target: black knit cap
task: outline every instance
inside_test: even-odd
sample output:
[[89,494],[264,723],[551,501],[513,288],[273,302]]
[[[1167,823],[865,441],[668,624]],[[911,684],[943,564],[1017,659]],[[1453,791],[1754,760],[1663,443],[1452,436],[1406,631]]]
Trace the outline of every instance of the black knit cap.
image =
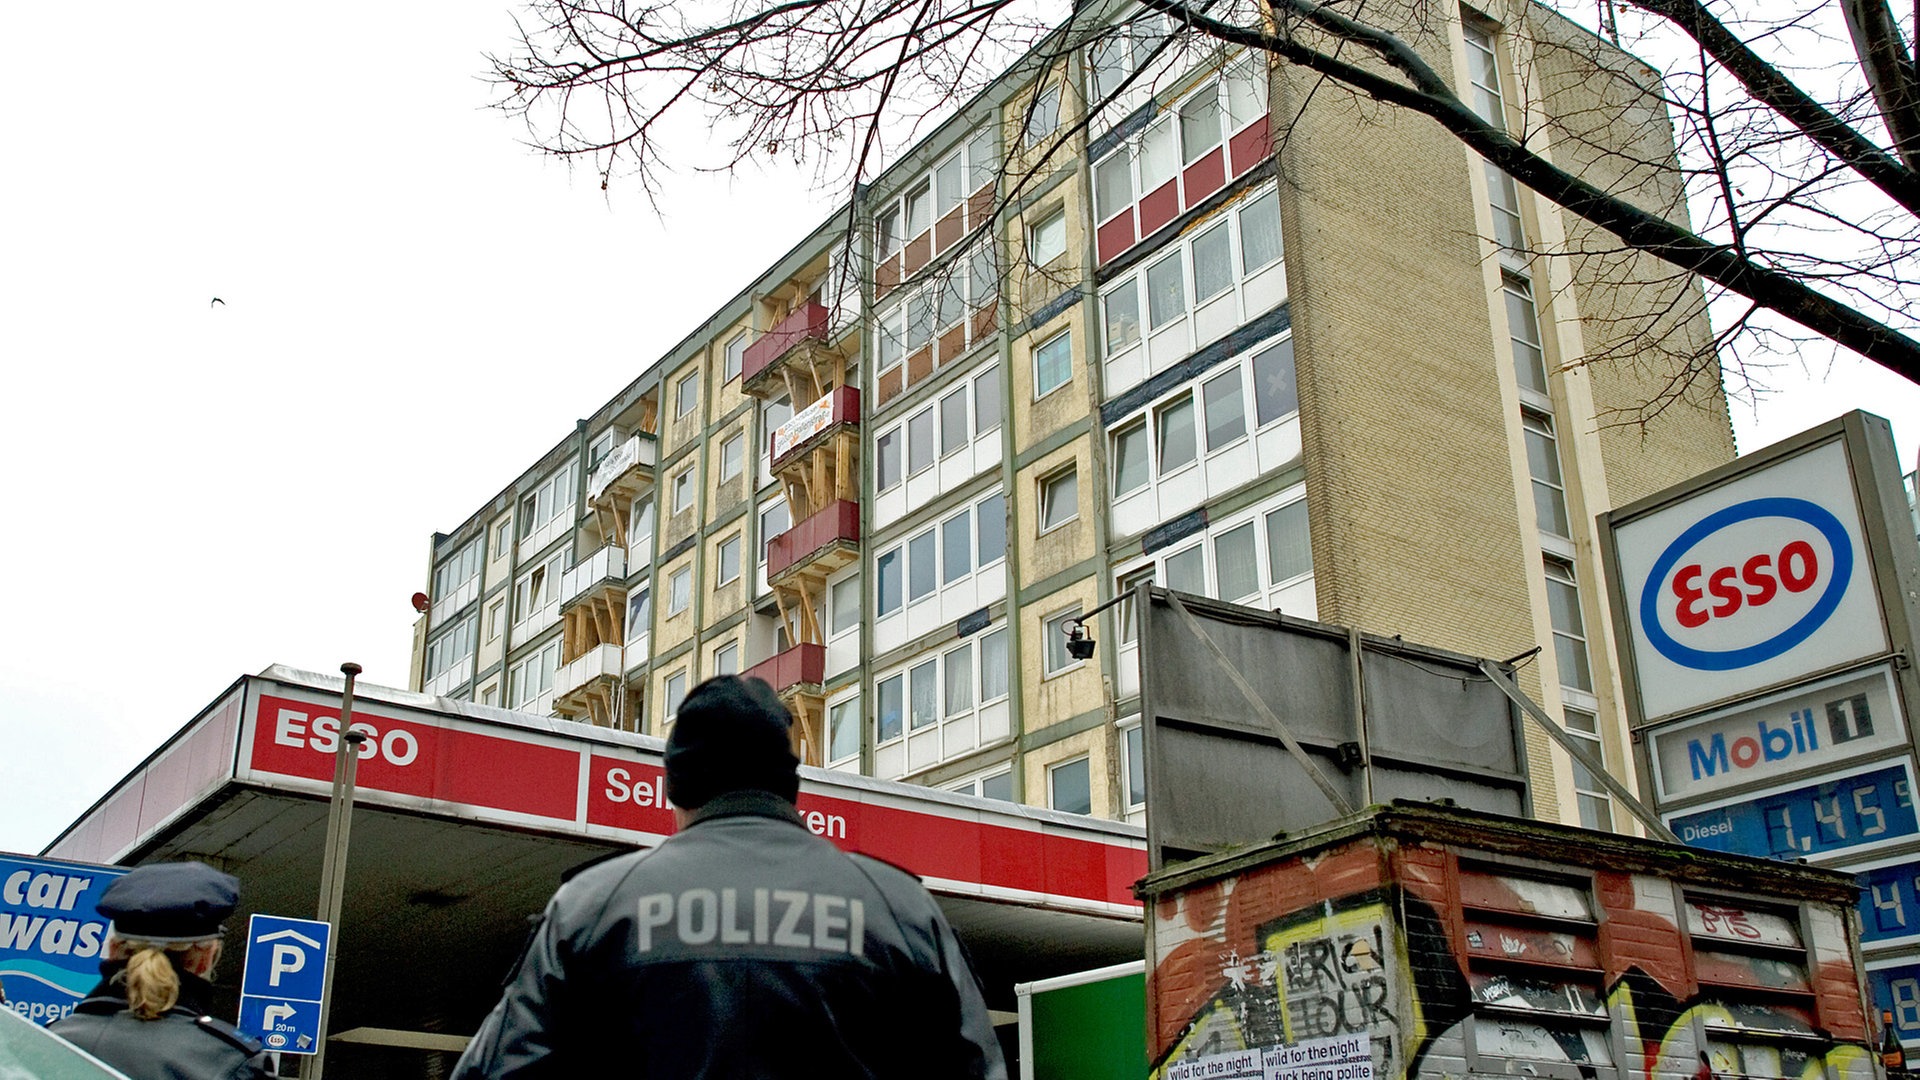
[[239,880],[196,861],[154,864],[134,869],[109,886],[97,904],[97,910],[112,920],[114,932],[120,937],[160,943],[175,943],[201,940],[219,935],[221,923],[233,913],[239,899]]
[[791,747],[792,716],[767,683],[759,679],[725,675],[709,679],[692,689],[680,706],[664,751],[666,793],[672,804],[688,810],[699,808],[719,794],[744,790],[767,791],[793,802],[798,794],[798,760]]

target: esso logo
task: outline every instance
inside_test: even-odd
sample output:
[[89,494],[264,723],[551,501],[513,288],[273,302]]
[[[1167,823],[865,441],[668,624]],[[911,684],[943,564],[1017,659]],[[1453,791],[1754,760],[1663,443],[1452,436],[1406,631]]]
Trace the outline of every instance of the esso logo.
[[1851,580],[1855,553],[1848,531],[1830,511],[1807,500],[1771,496],[1739,503],[1712,513],[1683,532],[1657,557],[1637,603],[1641,625],[1652,646],[1673,663],[1697,670],[1726,671],[1764,662],[1785,653],[1815,633],[1835,612]]

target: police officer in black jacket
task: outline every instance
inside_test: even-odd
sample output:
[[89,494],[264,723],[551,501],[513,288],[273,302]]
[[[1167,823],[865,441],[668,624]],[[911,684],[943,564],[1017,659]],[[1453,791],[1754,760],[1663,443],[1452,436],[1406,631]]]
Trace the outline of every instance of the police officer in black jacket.
[[665,751],[666,790],[680,831],[654,849],[595,864],[561,887],[502,998],[455,1067],[456,1080],[585,1076],[611,1062],[620,1074],[655,1078],[824,1076],[1005,1078],[1005,1065],[978,985],[941,910],[913,876],[880,861],[843,853],[805,828],[794,807],[798,784],[789,713],[763,681],[722,675],[697,686],[682,703]]
[[97,909],[111,919],[101,983],[68,1015],[49,1029],[136,1080],[253,1080],[274,1075],[269,1059],[259,1044],[209,1013],[212,995],[210,976],[221,951],[221,923],[234,912],[240,883],[233,877],[196,862],[141,866],[120,878],[104,892]]

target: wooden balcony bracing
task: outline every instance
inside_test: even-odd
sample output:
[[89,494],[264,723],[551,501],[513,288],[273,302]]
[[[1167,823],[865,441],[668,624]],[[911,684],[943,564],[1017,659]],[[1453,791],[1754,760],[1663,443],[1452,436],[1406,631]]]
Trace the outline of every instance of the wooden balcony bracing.
[[618,583],[606,582],[600,586],[583,593],[561,611],[563,626],[561,664],[570,663],[594,648],[607,644],[619,646],[623,643],[626,600],[626,588]]
[[782,484],[792,519],[798,521],[821,511],[838,501],[858,501],[860,490],[859,460],[860,434],[856,425],[841,425],[826,432],[773,463],[774,474]]
[[652,491],[655,477],[655,463],[653,453],[639,455],[635,462],[620,471],[605,488],[589,499],[588,504],[598,523],[602,539],[623,548],[628,545],[628,527],[633,504],[642,496]]
[[804,764],[819,765],[824,764],[825,711],[823,689],[825,653],[823,645],[804,643],[793,646],[742,673],[766,680],[794,716],[792,739],[795,752]]
[[623,721],[625,689],[619,677],[597,677],[563,695],[556,695],[552,707],[555,714],[569,719],[583,720],[599,727],[628,730]]
[[831,340],[835,334],[829,309],[816,302],[806,301],[794,308],[749,346],[742,373],[743,391],[762,400],[775,400],[784,394],[797,407],[815,400],[846,384],[850,363],[847,349]]

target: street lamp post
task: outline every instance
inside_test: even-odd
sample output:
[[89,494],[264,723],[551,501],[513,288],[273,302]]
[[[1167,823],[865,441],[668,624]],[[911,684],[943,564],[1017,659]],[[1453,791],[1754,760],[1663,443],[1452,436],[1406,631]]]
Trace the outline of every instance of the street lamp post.
[[355,678],[364,670],[358,663],[348,662],[341,665],[344,680],[334,774],[320,884],[317,918],[330,925],[315,1048],[305,1075],[308,1080],[320,1080],[324,1071],[330,1011],[340,933],[339,923],[344,894],[354,792],[359,747],[366,741],[366,734],[351,730]]

